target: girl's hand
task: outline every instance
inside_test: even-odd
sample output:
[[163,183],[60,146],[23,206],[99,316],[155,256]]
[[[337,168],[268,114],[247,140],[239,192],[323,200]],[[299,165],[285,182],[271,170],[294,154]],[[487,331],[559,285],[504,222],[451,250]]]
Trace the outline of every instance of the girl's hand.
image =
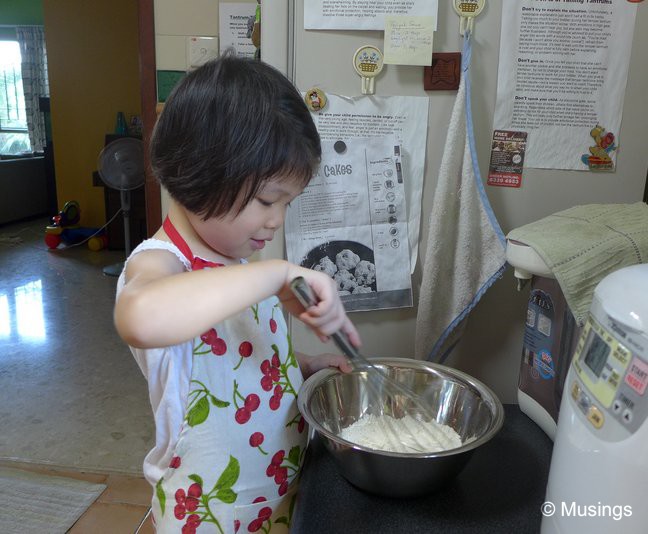
[[337,368],[343,373],[347,373],[352,370],[352,366],[345,356],[336,354],[326,353],[315,356],[311,356],[299,353],[295,353],[304,379],[306,379],[319,370],[330,367]]
[[[357,348],[361,346],[360,337],[356,329],[347,316],[346,312],[338,294],[335,282],[326,274],[294,265],[288,264],[287,275],[284,286],[278,295],[286,310],[310,327],[322,341],[326,342],[331,334],[340,331],[346,335],[353,346]],[[305,310],[294,295],[290,287],[290,281],[299,276],[303,277],[314,293],[317,304]]]

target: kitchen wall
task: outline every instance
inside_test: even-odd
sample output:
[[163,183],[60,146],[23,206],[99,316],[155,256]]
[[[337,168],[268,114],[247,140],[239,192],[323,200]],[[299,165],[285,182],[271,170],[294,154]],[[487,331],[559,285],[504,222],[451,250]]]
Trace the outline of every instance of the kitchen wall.
[[[648,72],[642,52],[648,48],[648,5],[639,4],[621,136],[623,142],[616,174],[595,174],[548,170],[525,169],[523,189],[487,188],[487,192],[504,232],[573,205],[594,202],[635,202],[643,198],[648,162],[645,132],[648,116],[645,96],[648,92]],[[504,402],[515,402],[528,290],[518,293],[511,269],[488,291],[470,316],[466,333],[447,363],[480,378],[493,388]],[[502,2],[487,2],[486,8],[476,22],[472,65],[473,109],[477,147],[482,175],[486,175],[496,92]],[[422,89],[422,68],[389,65],[377,82],[377,94],[430,95],[430,110],[419,258],[425,258],[428,216],[445,141],[446,129],[454,101],[454,92],[426,92]],[[171,0],[155,0],[157,68],[180,69],[185,61],[184,37],[191,35],[215,36],[218,31],[217,0],[195,0],[190,10]],[[334,80],[335,90],[342,94],[359,95],[359,79],[351,70],[351,56],[357,41],[349,33],[361,34],[364,42],[382,47],[382,32],[321,32],[309,32],[311,40],[322,43],[309,49],[316,49],[320,61],[303,62],[296,74],[296,83],[301,90]],[[369,355],[413,357],[416,308],[407,309],[357,313],[351,315],[364,339],[364,352]],[[449,2],[439,2],[439,28],[435,35],[435,51],[461,51],[461,38],[458,32],[458,19]],[[317,353],[327,349],[295,323],[291,328],[295,345],[305,352]],[[275,14],[287,4],[287,0],[272,0],[264,5],[264,17],[269,9]],[[265,253],[277,257],[284,255],[280,239],[275,239]],[[421,278],[420,261],[413,278],[416,294]],[[403,81],[414,81],[406,93],[402,93]],[[269,35],[262,32],[262,38],[281,39],[280,35]],[[348,58],[348,76],[340,75]]]
[[74,199],[80,203],[82,212],[82,225],[99,227],[105,223],[105,215],[103,187],[93,187],[92,174],[97,168],[97,157],[104,145],[104,135],[114,131],[117,111],[123,111],[127,117],[141,114],[140,95],[137,3],[130,0],[113,0],[109,2],[71,2],[67,0],[43,0],[44,21],[48,54],[51,101],[51,116],[58,199],[60,207],[67,201]]

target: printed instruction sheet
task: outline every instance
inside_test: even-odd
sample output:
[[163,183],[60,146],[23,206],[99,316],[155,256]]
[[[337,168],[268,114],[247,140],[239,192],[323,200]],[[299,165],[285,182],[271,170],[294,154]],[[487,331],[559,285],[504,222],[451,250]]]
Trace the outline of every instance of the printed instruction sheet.
[[350,97],[328,94],[328,103],[323,110],[312,114],[321,139],[327,141],[347,140],[358,137],[382,137],[392,135],[396,137],[402,148],[401,158],[405,174],[404,179],[405,194],[407,209],[408,237],[410,252],[410,267],[412,273],[416,265],[418,251],[425,158],[427,146],[428,111],[429,97],[389,96],[364,96]]
[[579,170],[597,170],[610,171],[614,169],[634,28],[637,5],[626,0],[606,0],[598,2],[587,2],[576,0],[503,0],[497,98],[493,129],[527,133],[525,167]]
[[355,30],[383,30],[385,16],[389,15],[434,17],[434,30],[436,30],[436,25],[438,6],[438,0],[304,0],[304,29]]
[[247,57],[254,57],[256,49],[248,35],[248,22],[250,18],[255,16],[256,4],[252,3],[219,3],[219,27],[220,47],[221,55],[227,48],[233,48],[238,56]]
[[322,159],[318,173],[301,194],[292,202],[287,214],[285,226],[287,257],[289,261],[326,273],[334,279],[347,311],[357,311],[412,306],[412,297],[407,230],[405,188],[400,145],[394,135],[380,138],[352,138],[322,142]]

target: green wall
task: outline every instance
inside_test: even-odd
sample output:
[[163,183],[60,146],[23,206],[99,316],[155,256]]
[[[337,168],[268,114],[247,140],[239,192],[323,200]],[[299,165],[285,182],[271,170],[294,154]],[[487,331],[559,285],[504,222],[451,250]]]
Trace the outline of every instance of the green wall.
[[2,0],[0,3],[0,40],[16,40],[15,32],[12,28],[2,27],[8,25],[43,25],[43,5],[42,0]]

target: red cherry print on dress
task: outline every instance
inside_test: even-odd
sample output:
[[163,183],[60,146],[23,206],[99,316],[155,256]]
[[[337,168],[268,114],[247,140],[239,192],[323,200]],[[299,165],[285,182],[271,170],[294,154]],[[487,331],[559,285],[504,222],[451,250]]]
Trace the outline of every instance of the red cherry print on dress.
[[271,361],[272,367],[279,369],[281,363],[280,360],[279,356],[276,351],[272,356]]
[[281,376],[280,371],[278,367],[272,367],[270,371],[270,375],[271,377],[274,382],[278,382],[280,380]]
[[219,340],[216,330],[212,328],[200,336],[200,338],[203,342],[212,345],[218,338]]
[[242,407],[237,410],[235,414],[235,418],[236,422],[240,424],[244,424],[250,420],[251,414],[250,409],[249,411],[246,407]]
[[279,450],[278,452],[274,454],[272,458],[271,463],[278,466],[282,463],[285,457],[285,451],[283,450]]
[[264,376],[261,380],[261,386],[264,391],[269,391],[271,390],[273,385],[273,381],[271,376],[267,375],[268,376]]
[[280,399],[275,396],[272,396],[269,401],[269,406],[271,410],[276,411],[280,406]]
[[278,490],[279,497],[285,495],[288,489],[288,481],[284,481],[280,486]]
[[198,514],[190,514],[186,520],[186,524],[182,528],[182,534],[196,534],[197,529],[200,525],[202,521]]
[[[235,420],[240,424],[244,424],[250,420],[252,412],[253,412],[260,406],[260,400],[257,394],[253,393],[244,398],[239,390],[239,386],[236,380],[234,382],[233,402],[237,410],[235,414]],[[240,400],[243,400],[243,406],[238,407]]]
[[252,521],[248,526],[248,531],[251,532],[258,532],[261,528],[263,524],[263,521],[259,518],[257,518]]
[[227,350],[227,346],[225,340],[221,338],[216,339],[211,345],[212,349],[211,347],[212,352],[216,355],[221,356],[225,354]]
[[264,441],[264,437],[263,433],[259,432],[254,432],[250,437],[249,442],[251,447],[256,447],[260,446],[263,442]]
[[184,505],[185,504],[177,504],[174,508],[174,516],[179,520],[185,519],[184,518],[186,514],[186,509]]
[[236,519],[235,521],[234,519],[234,526],[235,534],[237,533],[240,528],[240,520]]
[[188,489],[187,494],[191,497],[195,498],[199,498],[202,494],[202,487],[197,483],[193,483]]
[[276,333],[277,329],[277,323],[272,317],[269,321],[269,323],[270,329],[273,334]]
[[[248,528],[248,532],[256,532],[261,529],[266,521],[269,522],[273,512],[271,507],[265,506],[258,511],[258,517],[249,523]],[[254,503],[265,501],[265,498],[259,498],[263,500],[259,500],[255,499]],[[268,525],[268,529],[263,528],[266,533],[270,527],[270,522]]]
[[276,472],[274,478],[276,484],[280,485],[285,481],[287,480],[288,476],[288,469],[284,467],[278,467]]
[[244,404],[246,408],[252,412],[256,410],[259,407],[260,403],[260,399],[258,395],[253,393],[250,393],[245,399]]
[[252,344],[248,341],[245,341],[240,344],[239,349],[239,354],[243,357],[248,357],[252,354],[253,350]]
[[[199,514],[194,513],[200,505],[200,498],[203,492],[201,485],[198,483],[194,483],[189,486],[186,492],[183,488],[179,488],[175,493],[176,504],[174,508],[174,515],[178,520],[182,520],[186,517],[186,521],[181,530],[182,534],[195,534],[198,527],[202,521]],[[188,511],[191,514],[187,516]]]
[[185,502],[186,509],[191,512],[193,512],[197,509],[199,504],[199,500],[197,498],[193,497],[187,497],[186,501]]
[[180,467],[181,463],[181,458],[178,456],[174,456],[171,460],[171,461],[168,467],[176,469]]
[[238,369],[242,363],[244,359],[249,357],[252,355],[253,349],[252,343],[248,341],[243,341],[239,346],[238,350],[241,357],[240,361],[238,363],[234,368],[234,371]]
[[254,504],[267,501],[266,497],[260,496],[253,500],[253,504]]
[[304,431],[305,425],[305,419],[302,417],[300,417],[297,428],[298,432],[301,433]]

